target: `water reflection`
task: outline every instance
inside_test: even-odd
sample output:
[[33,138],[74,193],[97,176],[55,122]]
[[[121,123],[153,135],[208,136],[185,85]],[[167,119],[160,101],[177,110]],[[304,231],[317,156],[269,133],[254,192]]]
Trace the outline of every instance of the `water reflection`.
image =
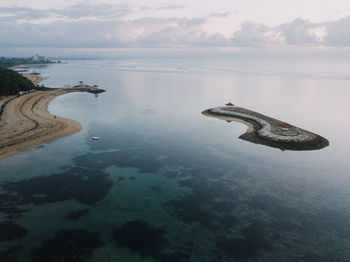
[[[62,85],[79,81],[95,82],[108,91],[97,98],[82,94],[71,94],[55,99],[49,109],[56,114],[77,120],[84,126],[81,133],[54,141],[42,147],[0,162],[0,223],[11,225],[13,237],[0,243],[0,261],[50,261],[54,250],[63,249],[62,253],[54,257],[59,261],[283,261],[287,258],[291,261],[348,261],[350,244],[349,169],[346,154],[350,142],[346,137],[350,123],[345,122],[349,96],[348,83],[330,78],[277,76],[266,74],[235,74],[206,70],[178,72],[119,71],[112,61],[94,61],[75,62],[39,69],[51,76],[44,85]],[[288,152],[249,143],[238,139],[245,129],[243,125],[229,125],[225,122],[203,117],[200,113],[202,109],[222,104],[228,100],[237,101],[244,106],[323,134],[333,143],[323,150],[308,152]],[[181,66],[188,61],[176,61],[164,66],[189,68],[194,66]],[[239,66],[230,61],[224,60],[215,66]],[[254,64],[240,64],[249,72],[256,71]],[[294,73],[288,64],[279,66],[286,72]],[[98,142],[89,139],[96,134],[101,138]],[[331,102],[336,98],[338,103]]]

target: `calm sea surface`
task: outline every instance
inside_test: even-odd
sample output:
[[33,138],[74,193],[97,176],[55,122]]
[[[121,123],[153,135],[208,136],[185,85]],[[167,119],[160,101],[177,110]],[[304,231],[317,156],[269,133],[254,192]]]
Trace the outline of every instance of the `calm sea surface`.
[[[62,87],[67,84],[73,85],[82,80],[88,84],[97,84],[108,91],[102,94],[72,93],[58,97],[49,104],[49,111],[53,114],[76,120],[82,124],[83,130],[79,133],[31,148],[26,152],[0,161],[0,261],[92,261],[107,262],[156,261],[167,262],[199,261],[203,262],[224,261],[350,261],[350,165],[349,161],[350,63],[344,60],[270,59],[179,59],[74,60],[34,69],[49,78],[42,83],[51,87]],[[223,104],[227,101],[285,121],[323,136],[329,140],[330,146],[321,150],[297,152],[280,150],[243,141],[237,138],[247,130],[245,125],[207,117],[201,114],[203,110]],[[91,136],[100,136],[100,141],[92,141]]]

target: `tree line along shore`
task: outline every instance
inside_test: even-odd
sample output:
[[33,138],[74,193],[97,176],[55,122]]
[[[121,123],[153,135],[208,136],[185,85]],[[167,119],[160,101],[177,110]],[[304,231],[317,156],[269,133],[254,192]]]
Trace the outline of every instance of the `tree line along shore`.
[[28,79],[13,70],[0,66],[0,95],[1,97],[6,96],[16,95],[23,91],[35,90],[39,88],[35,85]]

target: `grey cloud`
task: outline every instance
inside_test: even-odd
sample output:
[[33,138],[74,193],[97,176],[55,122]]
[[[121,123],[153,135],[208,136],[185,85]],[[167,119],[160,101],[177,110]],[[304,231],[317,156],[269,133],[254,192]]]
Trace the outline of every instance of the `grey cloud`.
[[159,10],[174,10],[183,9],[187,6],[183,5],[170,5],[166,6],[162,6],[157,8]]
[[[136,47],[140,46],[155,47],[175,46],[180,44],[185,45],[196,42],[202,32],[200,28],[205,21],[204,17],[191,19],[183,18],[171,18],[165,19],[147,18],[130,21],[115,20],[111,21],[80,21],[68,22],[62,21],[46,24],[35,24],[31,23],[13,24],[5,24],[0,23],[0,30],[4,38],[0,46],[30,46],[75,47]],[[128,35],[140,30],[144,32],[135,37]]]
[[309,30],[313,28],[318,26],[317,24],[313,24],[311,23],[307,20],[300,18],[298,18],[291,22],[292,23],[287,23],[283,24],[278,28],[281,32],[281,37],[282,35],[285,39],[286,44],[291,45],[316,45],[320,44],[315,34],[309,32]]
[[228,16],[229,14],[229,12],[212,12],[214,13],[210,13],[209,16],[209,17],[220,18],[224,18]]
[[[133,9],[128,4],[116,5],[103,4],[98,6],[90,5],[73,5],[64,9],[56,9],[8,8],[0,8],[0,31],[2,35],[0,46],[24,46],[69,47],[180,47],[214,46],[218,47],[227,46],[267,46],[271,45],[330,46],[350,46],[350,16],[335,22],[317,23],[311,23],[307,20],[299,18],[289,23],[285,23],[276,27],[269,27],[264,24],[249,22],[242,23],[240,29],[233,33],[232,37],[226,37],[218,33],[210,34],[206,33],[204,28],[207,22],[214,18],[226,17],[229,13],[212,13],[205,17],[189,18],[184,17],[158,18],[152,17],[127,20],[126,16],[132,13]],[[55,22],[41,23],[34,23],[37,18],[60,17]],[[324,38],[318,37],[314,29],[320,27],[324,28],[327,34]]]
[[[139,19],[132,22],[132,25],[136,25],[140,26],[144,29],[145,33],[136,38],[131,44],[135,46],[150,47],[164,47],[187,46],[194,45],[201,41],[197,40],[204,35],[200,27],[206,22],[206,18],[195,18],[191,19],[185,18],[169,18],[165,19],[151,18],[142,18],[144,19]],[[155,28],[158,30],[151,30]]]
[[161,23],[162,24],[170,24],[174,23],[185,26],[191,26],[202,25],[207,21],[206,18],[201,18],[203,17],[198,18],[194,18],[190,19],[184,17],[182,18],[174,18],[176,17],[168,18],[160,18],[152,17],[148,17],[146,18],[142,18],[133,20],[132,23],[135,24],[144,25]]
[[330,46],[336,46],[349,47],[350,45],[350,16],[348,16],[338,21],[326,23],[324,26],[325,26],[327,30],[327,34],[324,40],[324,44]]
[[119,18],[132,13],[132,8],[126,4],[116,5],[107,4],[91,5],[85,5],[87,4],[82,5],[76,4],[78,5],[72,5],[67,8],[60,10],[53,10],[58,14],[65,17],[70,18],[74,18],[95,17],[99,17],[107,19],[115,18]]
[[1,7],[0,10],[0,14],[5,16],[6,17],[2,17],[7,19],[7,21],[11,21],[23,19],[32,19],[45,18],[51,15],[50,11],[46,9],[38,9],[19,7]]
[[129,14],[133,11],[131,7],[125,4],[117,5],[104,4],[94,5],[90,5],[82,4],[84,5],[75,4],[67,7],[63,9],[40,9],[16,7],[6,7],[0,8],[0,15],[4,15],[0,19],[0,21],[15,23],[13,22],[23,21],[32,22],[38,19],[57,17],[69,19],[96,18],[103,20],[114,19],[123,17]]
[[155,9],[153,7],[145,6],[141,6],[140,9],[140,10],[144,11],[151,10]]
[[1,42],[1,46],[34,47],[32,46],[45,47],[124,47],[124,42],[120,37],[122,28],[123,26],[116,22],[104,21],[81,21],[77,22],[56,22],[49,24],[34,24],[8,25],[5,27],[0,24],[0,30],[5,37],[5,40]]
[[233,45],[240,46],[257,46],[266,44],[270,42],[266,35],[269,31],[269,29],[266,25],[262,24],[258,24],[250,22],[245,22],[241,24],[241,29],[235,32],[233,37],[232,40]]
[[186,6],[184,5],[169,5],[165,6],[154,7],[150,6],[142,6],[141,5],[140,10],[144,11],[153,10],[177,10],[186,8]]

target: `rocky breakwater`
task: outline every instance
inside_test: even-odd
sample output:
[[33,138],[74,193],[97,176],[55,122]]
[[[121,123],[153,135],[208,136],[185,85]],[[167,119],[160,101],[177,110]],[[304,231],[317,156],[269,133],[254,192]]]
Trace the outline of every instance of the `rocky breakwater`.
[[329,145],[329,141],[322,137],[309,131],[297,127],[276,119],[267,116],[244,108],[233,106],[222,106],[209,109],[202,112],[202,114],[210,117],[214,117],[228,121],[228,122],[238,120],[243,121],[252,128],[248,128],[247,132],[240,136],[241,139],[255,143],[277,148],[284,150],[315,150],[323,148]]
[[78,85],[74,86],[71,88],[69,88],[73,91],[79,91],[92,93],[96,94],[101,93],[107,91],[105,90],[97,87],[99,86],[95,85],[91,86],[84,84],[81,80]]

